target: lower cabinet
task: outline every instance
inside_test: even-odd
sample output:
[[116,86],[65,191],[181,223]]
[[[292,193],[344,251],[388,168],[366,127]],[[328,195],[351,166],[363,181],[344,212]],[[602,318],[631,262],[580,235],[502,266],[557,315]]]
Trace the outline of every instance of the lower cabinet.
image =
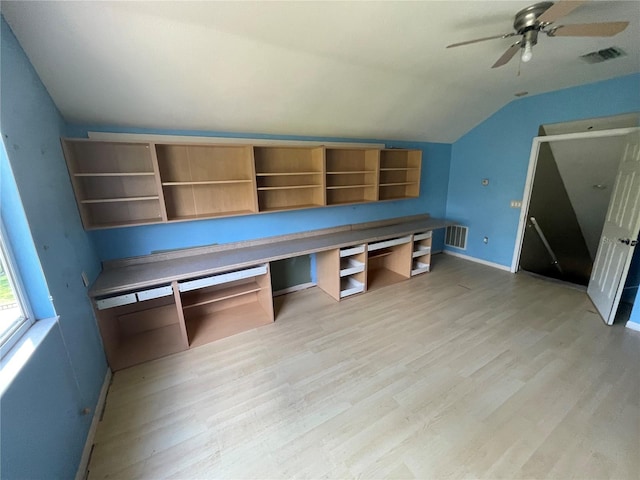
[[96,299],[94,303],[99,326],[110,367],[114,371],[185,350],[273,322],[274,318],[269,265],[265,264],[243,269],[134,292]]

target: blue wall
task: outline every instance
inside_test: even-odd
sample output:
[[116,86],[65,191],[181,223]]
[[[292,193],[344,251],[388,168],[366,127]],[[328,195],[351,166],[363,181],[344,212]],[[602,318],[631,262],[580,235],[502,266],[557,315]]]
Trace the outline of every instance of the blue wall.
[[[514,250],[520,210],[510,208],[509,201],[522,199],[532,141],[537,134],[539,125],[640,111],[640,73],[605,81],[515,100],[497,112],[458,140],[453,144],[446,213],[446,217],[469,227],[469,234],[466,254],[472,257],[510,267]],[[481,186],[482,178],[488,178],[490,182],[488,187]],[[482,242],[485,236],[489,237],[488,245]]]
[[[181,248],[253,239],[349,224],[426,213],[434,217],[444,217],[446,204],[451,146],[447,144],[374,140],[352,140],[340,138],[302,137],[247,134],[230,134],[221,132],[166,131],[135,129],[123,130],[116,127],[88,127],[75,125],[68,128],[68,136],[86,136],[86,131],[103,131],[176,135],[229,136],[244,138],[263,138],[283,140],[308,140],[321,142],[348,141],[384,143],[389,147],[419,149],[423,150],[423,164],[421,182],[421,196],[415,199],[348,206],[332,207],[205,220],[92,231],[90,234],[101,260],[148,254],[157,250]],[[443,231],[434,236],[434,250],[443,247]]]
[[[12,243],[17,249],[19,266],[39,317],[51,315],[53,311],[46,292],[47,285],[60,320],[1,397],[0,410],[2,419],[1,464],[3,478],[70,478],[75,475],[92,416],[80,416],[82,408],[95,406],[107,368],[94,316],[81,279],[81,272],[85,270],[92,280],[99,273],[100,263],[88,236],[82,229],[61,150],[59,138],[67,131],[65,123],[3,17],[0,21],[1,39],[1,107],[0,114],[2,135],[18,193],[6,198],[12,184],[4,177],[11,172],[3,158],[3,177],[2,216],[13,223],[7,225]],[[28,223],[29,235],[24,222],[25,216]]]

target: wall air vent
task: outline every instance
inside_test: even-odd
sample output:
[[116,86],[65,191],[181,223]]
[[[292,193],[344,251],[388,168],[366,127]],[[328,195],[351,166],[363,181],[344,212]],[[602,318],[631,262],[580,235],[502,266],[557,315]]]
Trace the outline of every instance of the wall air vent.
[[467,241],[468,227],[457,225],[453,226],[448,226],[446,230],[445,241],[445,245],[465,250]]
[[593,52],[580,56],[581,59],[587,63],[593,64],[598,63],[617,58],[623,56],[627,55],[625,51],[618,47],[611,47]]

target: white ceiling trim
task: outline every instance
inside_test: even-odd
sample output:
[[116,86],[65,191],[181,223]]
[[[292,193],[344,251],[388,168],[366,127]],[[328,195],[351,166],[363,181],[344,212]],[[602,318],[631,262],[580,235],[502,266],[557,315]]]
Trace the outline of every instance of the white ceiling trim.
[[228,145],[243,145],[266,146],[274,145],[283,146],[315,146],[338,147],[351,147],[381,149],[385,148],[385,143],[337,142],[290,140],[240,138],[176,135],[140,134],[101,132],[88,132],[88,137],[91,139],[107,141],[127,141],[161,143],[194,143]]

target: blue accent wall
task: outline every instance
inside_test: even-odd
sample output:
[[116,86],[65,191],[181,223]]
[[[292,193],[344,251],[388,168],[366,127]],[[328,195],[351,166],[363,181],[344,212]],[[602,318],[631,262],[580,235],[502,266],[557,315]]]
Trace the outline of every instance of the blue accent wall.
[[[466,255],[505,266],[511,265],[515,243],[520,211],[509,207],[510,200],[522,200],[533,137],[537,136],[539,125],[634,112],[640,111],[640,73],[609,80],[519,99],[510,103],[453,143],[446,213],[447,218],[469,227],[469,232]],[[489,179],[489,185],[485,187],[480,184],[483,178]],[[488,244],[482,243],[485,236],[489,238]]]
[[[80,273],[85,270],[91,280],[98,275],[100,264],[90,239],[82,228],[63,157],[59,138],[65,134],[66,124],[3,17],[0,21],[1,39],[0,61],[1,89],[0,125],[8,159],[2,158],[2,215],[10,224],[6,225],[35,310],[39,317],[54,314],[46,290],[48,286],[59,321],[3,394],[0,404],[2,427],[0,458],[3,478],[71,478],[75,476],[92,416],[79,414],[84,407],[93,409],[96,404],[107,367],[93,312]],[[10,174],[15,181],[12,193]]]
[[[417,142],[404,142],[377,140],[357,140],[340,138],[279,136],[254,134],[231,134],[223,132],[173,131],[138,129],[124,129],[117,127],[84,126],[70,125],[67,132],[69,136],[84,137],[88,131],[106,131],[122,133],[135,133],[209,136],[214,137],[261,138],[281,140],[306,140],[322,142],[346,141],[351,142],[385,143],[387,147],[421,149],[423,153],[423,164],[421,182],[421,195],[415,199],[346,206],[328,207],[213,219],[91,231],[90,235],[101,260],[143,255],[159,250],[182,248],[254,239],[350,224],[427,213],[434,217],[443,217],[445,213],[451,149],[449,144]],[[443,248],[443,232],[439,231],[434,237],[434,250]]]

